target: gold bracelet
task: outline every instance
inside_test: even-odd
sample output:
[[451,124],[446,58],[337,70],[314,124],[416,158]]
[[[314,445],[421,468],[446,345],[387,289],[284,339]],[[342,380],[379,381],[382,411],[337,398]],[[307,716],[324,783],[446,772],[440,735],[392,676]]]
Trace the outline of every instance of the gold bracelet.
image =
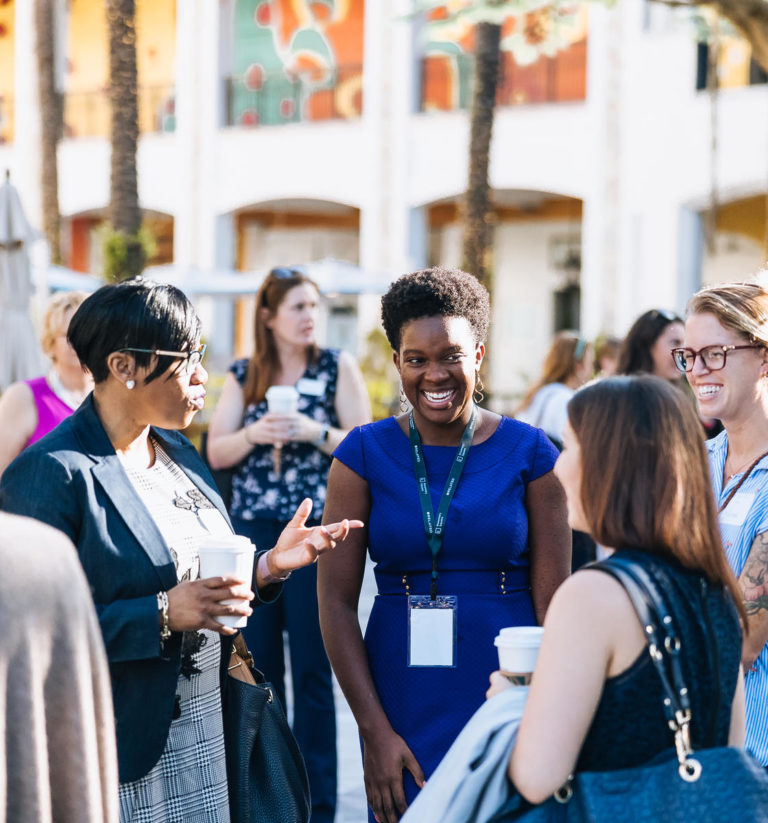
[[171,631],[169,625],[169,603],[167,593],[163,591],[157,594],[158,609],[161,614],[161,623],[160,638],[162,643],[164,643],[171,637]]

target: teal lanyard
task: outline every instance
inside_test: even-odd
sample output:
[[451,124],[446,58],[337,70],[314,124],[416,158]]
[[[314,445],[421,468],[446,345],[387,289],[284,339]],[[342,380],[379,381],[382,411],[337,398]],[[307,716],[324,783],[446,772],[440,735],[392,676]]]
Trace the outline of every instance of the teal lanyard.
[[477,424],[477,407],[475,406],[463,434],[441,497],[436,517],[433,515],[432,504],[422,446],[420,437],[416,428],[412,410],[409,417],[409,432],[414,470],[418,479],[419,495],[423,518],[424,527],[432,557],[432,575],[430,587],[430,598],[435,601],[437,594],[437,581],[438,577],[437,560],[443,544],[444,532],[448,510],[462,474]]

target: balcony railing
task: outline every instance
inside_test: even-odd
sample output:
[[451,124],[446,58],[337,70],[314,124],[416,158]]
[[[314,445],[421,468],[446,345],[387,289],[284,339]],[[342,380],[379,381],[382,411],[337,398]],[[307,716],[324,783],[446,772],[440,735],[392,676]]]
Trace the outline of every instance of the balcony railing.
[[[105,136],[109,135],[111,110],[107,89],[69,93],[65,95],[64,110],[65,136],[72,138],[82,137]],[[175,99],[173,86],[142,86],[138,90],[139,124],[139,134],[166,132],[173,132],[175,128]]]
[[[511,55],[503,52],[500,60],[496,102],[498,106],[504,106],[550,102],[580,101],[586,99],[586,40],[581,40],[551,58],[541,57],[531,66],[518,66]],[[429,55],[421,60],[421,89],[420,110],[425,111],[462,109],[470,107],[474,69],[474,56],[470,54],[448,55]]]
[[243,74],[226,77],[226,125],[252,127],[292,123],[359,118],[362,113],[362,65],[343,65],[328,69],[321,68],[296,71],[264,72],[256,63]]

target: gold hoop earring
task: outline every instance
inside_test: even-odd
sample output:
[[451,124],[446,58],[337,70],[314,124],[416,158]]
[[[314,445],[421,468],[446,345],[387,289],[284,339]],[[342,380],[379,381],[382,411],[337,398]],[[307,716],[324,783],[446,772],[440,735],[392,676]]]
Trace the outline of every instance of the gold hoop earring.
[[400,385],[399,393],[400,397],[400,408],[403,413],[408,411],[409,405],[408,401],[401,383]]
[[476,404],[480,404],[485,398],[484,391],[484,385],[481,379],[479,372],[476,372],[476,377],[475,386],[473,394],[474,399]]

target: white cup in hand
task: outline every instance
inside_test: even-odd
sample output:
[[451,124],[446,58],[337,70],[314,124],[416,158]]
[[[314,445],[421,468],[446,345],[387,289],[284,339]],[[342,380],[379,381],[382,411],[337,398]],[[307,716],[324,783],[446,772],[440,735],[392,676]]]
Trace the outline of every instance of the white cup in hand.
[[494,640],[494,644],[498,651],[500,669],[512,682],[526,684],[530,679],[530,675],[534,670],[544,629],[536,626],[502,628]]
[[[246,536],[233,535],[220,537],[206,536],[199,545],[200,577],[205,578],[233,575],[242,580],[250,588],[252,579],[255,547]],[[247,624],[247,615],[231,615],[229,616],[216,616],[215,620],[226,627],[241,628]],[[249,600],[223,600],[222,604],[247,605]]]
[[266,392],[268,411],[276,414],[287,415],[296,413],[298,409],[299,394],[294,386],[284,385],[273,385],[268,388]]

